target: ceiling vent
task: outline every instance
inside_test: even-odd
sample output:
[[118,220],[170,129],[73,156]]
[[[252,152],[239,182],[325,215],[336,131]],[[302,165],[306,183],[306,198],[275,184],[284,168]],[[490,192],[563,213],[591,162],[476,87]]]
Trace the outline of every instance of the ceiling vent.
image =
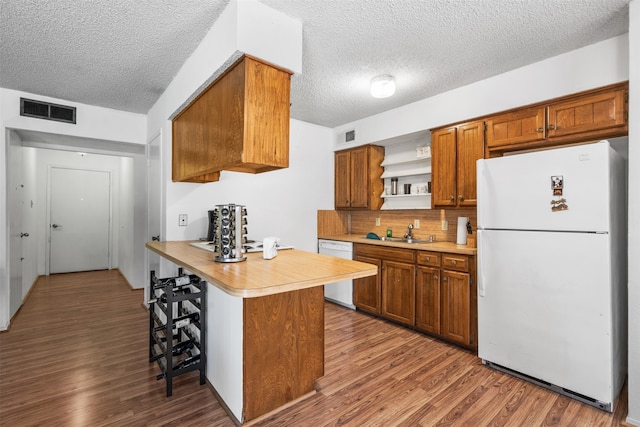
[[20,115],[23,116],[58,121],[74,124],[76,123],[76,107],[66,106],[21,98],[20,101]]
[[355,130],[350,130],[345,133],[345,142],[351,142],[355,140]]

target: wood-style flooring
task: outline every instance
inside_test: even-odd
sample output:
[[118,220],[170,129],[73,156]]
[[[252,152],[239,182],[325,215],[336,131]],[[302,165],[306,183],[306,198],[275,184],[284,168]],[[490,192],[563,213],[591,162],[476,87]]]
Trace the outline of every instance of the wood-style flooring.
[[[131,290],[116,270],[55,275],[40,278],[26,302],[12,321],[10,331],[0,333],[0,426],[234,426],[207,386],[199,386],[197,371],[174,379],[173,397],[166,398],[164,383],[155,379],[159,371],[155,363],[148,363],[148,315],[142,306],[143,292]],[[378,319],[326,303],[325,376],[318,381],[316,395],[258,421],[254,425],[267,426],[624,426],[627,399],[624,391],[612,415],[483,366],[473,353]]]

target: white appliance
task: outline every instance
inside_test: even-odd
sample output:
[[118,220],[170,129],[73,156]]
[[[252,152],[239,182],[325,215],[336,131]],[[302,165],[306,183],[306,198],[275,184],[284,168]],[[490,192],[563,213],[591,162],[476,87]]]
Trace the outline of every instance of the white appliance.
[[537,383],[604,410],[611,411],[626,376],[626,288],[627,283],[625,162],[610,146],[607,140],[596,143],[477,161],[478,203],[478,355],[485,364]]
[[[353,303],[353,291],[352,280],[345,280],[324,285],[324,294],[326,299],[352,309],[356,309]],[[349,242],[318,239],[318,253],[345,259],[352,260],[353,250],[353,244]]]

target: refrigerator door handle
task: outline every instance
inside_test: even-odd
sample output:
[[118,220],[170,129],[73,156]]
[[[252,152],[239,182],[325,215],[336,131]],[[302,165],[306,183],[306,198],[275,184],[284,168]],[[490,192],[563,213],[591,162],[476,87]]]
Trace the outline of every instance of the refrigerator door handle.
[[484,270],[485,272],[484,263],[484,250],[481,249],[481,241],[483,240],[481,236],[482,232],[481,230],[478,230],[477,236],[478,242],[478,249],[477,253],[478,257],[478,297],[485,297],[485,284],[486,282],[484,278]]

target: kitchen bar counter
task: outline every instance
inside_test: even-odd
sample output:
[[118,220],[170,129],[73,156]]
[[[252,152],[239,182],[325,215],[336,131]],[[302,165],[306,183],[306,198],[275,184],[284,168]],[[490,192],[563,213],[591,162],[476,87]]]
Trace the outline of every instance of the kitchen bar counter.
[[342,241],[383,246],[420,250],[461,254],[468,255],[476,255],[478,249],[465,245],[459,245],[452,242],[442,242],[438,241],[431,243],[410,243],[372,239],[368,239],[364,236],[348,234],[339,234],[335,235],[319,235],[318,238],[322,239]]
[[262,253],[248,253],[246,261],[231,263],[219,263],[214,261],[214,253],[193,247],[188,241],[174,241],[172,242],[149,242],[145,246],[152,251],[199,276],[230,295],[246,298],[251,298],[304,289],[338,281],[359,278],[377,274],[377,268],[370,264],[347,260],[294,249],[280,250],[274,259],[266,260],[262,258]]
[[213,253],[191,246],[189,242],[147,242],[146,247],[177,265],[202,278],[212,285],[207,290],[207,359],[206,376],[221,404],[238,425],[254,420],[291,402],[302,399],[315,393],[314,382],[324,374],[324,284],[342,280],[377,275],[377,266],[293,249],[280,251],[273,260],[264,260],[261,253],[249,253],[246,261],[234,263],[216,263]]

